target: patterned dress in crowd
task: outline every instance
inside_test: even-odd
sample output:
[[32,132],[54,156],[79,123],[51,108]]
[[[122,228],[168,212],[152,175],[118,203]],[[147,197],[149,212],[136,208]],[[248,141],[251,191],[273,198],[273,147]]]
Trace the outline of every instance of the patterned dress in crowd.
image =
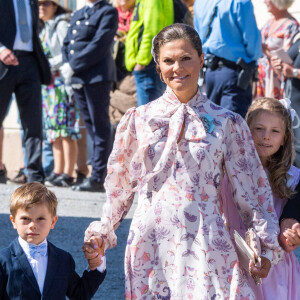
[[[293,18],[289,19],[285,19],[274,31],[270,32],[270,28],[273,22],[274,22],[274,18],[271,18],[264,26],[261,31],[262,39],[262,43],[267,45],[270,50],[277,50],[282,48],[285,52],[288,50],[291,44],[292,40],[294,36],[299,30],[299,25],[297,21]],[[268,59],[265,54],[258,62],[258,74],[259,78],[257,84],[257,97],[272,97],[278,99],[283,98],[284,86],[284,77],[276,75],[272,68]]]
[[[76,106],[74,100],[69,97],[66,91],[64,83],[59,71],[56,71],[54,75],[54,84],[47,86],[42,86],[43,119],[44,123],[44,128],[46,131],[47,140],[52,143],[58,138],[63,137],[71,137],[72,139],[76,139],[80,138],[79,129],[79,111]],[[47,38],[46,34],[42,35],[41,33],[42,38],[41,39],[44,52],[48,59],[52,57],[49,47],[47,43]]]
[[[278,220],[272,204],[272,195],[267,178],[256,152],[250,132],[244,120],[240,116],[214,104],[199,92],[186,104],[181,103],[168,87],[163,96],[146,105],[130,109],[121,120],[117,130],[114,146],[108,165],[108,175],[105,182],[108,200],[104,206],[101,221],[92,222],[86,232],[86,237],[95,234],[103,237],[107,247],[114,247],[117,243],[115,231],[131,207],[136,191],[138,195],[138,204],[130,227],[125,256],[125,285],[126,299],[150,300],[155,299],[185,300],[230,299],[254,299],[254,295],[239,267],[238,258],[229,234],[224,224],[220,209],[220,182],[226,171],[235,192],[235,199],[239,204],[243,213],[246,226],[254,226],[262,241],[265,255],[275,264],[281,259],[282,251],[277,242],[278,229]],[[183,124],[185,126],[182,138],[178,141]]]

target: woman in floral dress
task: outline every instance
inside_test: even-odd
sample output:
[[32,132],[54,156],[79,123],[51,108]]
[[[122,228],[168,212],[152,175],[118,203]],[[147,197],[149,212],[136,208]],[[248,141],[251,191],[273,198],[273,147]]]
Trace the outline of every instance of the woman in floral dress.
[[61,49],[64,38],[67,32],[69,15],[65,9],[60,6],[58,0],[52,1],[39,0],[39,15],[45,24],[43,29],[40,34],[43,48],[46,55],[49,61],[53,75],[53,84],[48,86],[43,86],[42,90],[43,108],[44,126],[48,142],[53,143],[54,169],[53,173],[45,180],[46,185],[63,186],[70,186],[74,180],[72,176],[77,158],[77,143],[76,141],[79,137],[79,112],[73,100],[67,93],[65,85],[58,68],[62,65],[62,56]]
[[108,163],[108,173],[105,183],[108,199],[104,206],[101,221],[92,222],[86,231],[85,239],[95,236],[101,236],[107,249],[117,245],[116,229],[128,212],[134,199],[135,192],[138,192],[138,205],[133,217],[128,238],[125,256],[125,299],[164,299],[181,300],[194,299],[198,300],[211,299],[254,299],[254,295],[239,267],[238,257],[221,216],[220,205],[220,183],[226,171],[234,190],[234,200],[240,208],[246,228],[250,226],[255,228],[261,240],[263,251],[261,268],[252,269],[252,274],[266,277],[271,264],[277,263],[281,258],[283,253],[277,242],[278,229],[278,221],[272,202],[272,193],[265,173],[257,155],[249,130],[245,122],[239,115],[213,104],[198,89],[197,81],[203,62],[202,48],[200,38],[193,28],[183,24],[174,24],[163,29],[153,40],[153,55],[162,80],[167,84],[167,90],[160,98],[143,106],[128,110],[118,126],[113,150]]
[[259,79],[257,83],[257,97],[270,97],[278,99],[283,98],[284,86],[284,76],[278,76],[274,71],[270,63],[272,55],[271,51],[282,49],[286,52],[289,48],[294,36],[299,30],[299,25],[297,21],[287,10],[295,0],[265,0],[268,10],[273,16],[263,27],[261,31],[262,39],[262,48],[265,55],[258,61],[258,73]]

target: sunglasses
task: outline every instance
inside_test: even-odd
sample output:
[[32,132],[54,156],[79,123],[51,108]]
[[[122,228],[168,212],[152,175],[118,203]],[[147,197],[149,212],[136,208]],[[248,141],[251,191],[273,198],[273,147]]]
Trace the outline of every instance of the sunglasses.
[[49,7],[49,6],[53,5],[52,1],[42,1],[44,2],[39,2],[38,5],[41,6]]

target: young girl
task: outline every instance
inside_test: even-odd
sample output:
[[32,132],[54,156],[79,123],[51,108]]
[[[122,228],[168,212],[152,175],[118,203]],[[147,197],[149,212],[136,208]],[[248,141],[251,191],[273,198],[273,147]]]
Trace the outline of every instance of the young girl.
[[[291,111],[289,108],[290,102],[288,99],[278,100],[270,98],[258,98],[250,107],[246,116],[246,120],[251,131],[257,152],[268,176],[273,193],[274,207],[279,218],[287,200],[291,196],[295,187],[299,180],[300,176],[300,170],[292,165],[294,155],[294,140],[292,128],[292,122]],[[299,263],[293,252],[289,253],[285,252],[283,260],[278,264],[272,267],[267,277],[263,281],[261,286],[256,286],[251,277],[247,275],[249,281],[256,294],[256,300],[273,300],[280,299],[295,300],[300,299],[300,268]],[[237,208],[232,200],[232,193],[228,181],[225,176],[222,186],[222,199],[224,215],[229,230],[232,237],[235,229],[244,237],[246,231],[239,215]],[[257,201],[264,201],[262,198]]]

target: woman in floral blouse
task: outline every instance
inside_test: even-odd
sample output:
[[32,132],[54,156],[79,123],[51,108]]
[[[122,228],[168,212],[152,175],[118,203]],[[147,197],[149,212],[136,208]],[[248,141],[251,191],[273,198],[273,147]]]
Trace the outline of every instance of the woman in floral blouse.
[[198,76],[203,63],[202,48],[200,38],[194,29],[184,24],[174,24],[163,29],[153,40],[153,55],[161,78],[168,86],[166,91],[160,98],[143,106],[128,110],[118,126],[114,147],[108,163],[108,173],[105,184],[108,199],[104,207],[101,221],[92,222],[86,231],[86,240],[92,236],[100,236],[108,249],[117,245],[115,230],[128,212],[133,202],[135,193],[138,193],[138,205],[133,217],[126,248],[125,259],[126,299],[169,299],[176,300],[197,299],[254,299],[254,295],[239,265],[236,251],[221,217],[220,204],[220,182],[226,172],[234,191],[234,200],[237,204],[246,227],[255,227],[261,240],[262,250],[262,268],[252,269],[253,274],[265,278],[271,265],[276,263],[282,258],[282,251],[277,242],[278,229],[278,221],[272,202],[272,193],[265,173],[257,155],[248,127],[240,116],[214,104],[201,93],[197,85]]

